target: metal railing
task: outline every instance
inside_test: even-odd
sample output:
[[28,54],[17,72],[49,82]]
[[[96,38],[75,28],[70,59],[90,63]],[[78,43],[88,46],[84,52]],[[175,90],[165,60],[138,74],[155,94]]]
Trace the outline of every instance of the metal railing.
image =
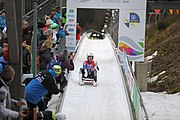
[[153,1],[148,1],[147,4],[147,9],[150,10],[159,9],[164,10],[175,9],[179,9],[180,7],[180,1],[157,1],[159,2]]
[[[26,14],[33,9],[33,0],[27,0],[24,2],[25,10],[25,14]],[[38,0],[38,6],[42,4],[48,0]]]
[[[37,14],[38,18],[43,18],[44,15],[49,13],[51,11],[49,10],[56,6],[56,0],[44,0],[44,2],[43,2],[37,6],[37,12],[38,16]],[[23,16],[23,19],[28,21],[30,25],[31,23],[32,25],[33,19],[33,14],[34,10],[32,8],[31,11],[30,11]]]

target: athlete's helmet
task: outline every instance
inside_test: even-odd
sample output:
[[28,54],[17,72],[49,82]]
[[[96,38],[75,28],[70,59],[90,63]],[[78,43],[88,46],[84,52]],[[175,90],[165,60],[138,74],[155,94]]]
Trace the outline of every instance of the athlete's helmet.
[[56,75],[59,75],[61,72],[61,67],[58,65],[54,65],[53,67],[53,71],[54,70]]
[[62,113],[57,113],[56,115],[56,119],[59,120],[66,120],[66,115]]
[[92,60],[94,58],[94,54],[92,53],[88,53],[87,55],[87,59],[90,57],[92,57]]

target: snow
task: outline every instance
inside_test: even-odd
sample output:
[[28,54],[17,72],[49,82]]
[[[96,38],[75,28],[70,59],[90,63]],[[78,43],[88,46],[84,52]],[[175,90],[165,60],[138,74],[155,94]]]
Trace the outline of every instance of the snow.
[[157,56],[157,51],[155,51],[151,56],[147,56],[146,58],[150,63],[154,57]]
[[[113,50],[112,44],[108,38],[106,38],[103,40],[89,40],[86,36],[81,43],[80,47],[77,52],[74,61],[75,66],[75,70],[70,72],[68,84],[63,101],[61,109],[61,112],[67,114],[67,120],[120,120],[118,119],[127,120],[131,120],[131,113],[129,108],[130,104],[127,99],[127,95],[125,89],[122,77],[122,72],[119,66],[117,59],[115,58],[115,54]],[[97,80],[97,87],[93,87],[91,84],[89,85],[86,84],[82,86],[79,86],[79,71],[83,63],[86,58],[86,54],[90,52],[94,53],[94,60],[99,62],[99,66],[100,70],[98,71]]]
[[148,116],[149,120],[180,120],[180,93],[174,94],[159,93],[147,92],[143,92],[141,93],[143,100]]
[[159,76],[165,73],[165,71],[162,71],[162,72],[157,75],[157,76],[151,78],[150,77],[148,82],[153,82],[157,80]]

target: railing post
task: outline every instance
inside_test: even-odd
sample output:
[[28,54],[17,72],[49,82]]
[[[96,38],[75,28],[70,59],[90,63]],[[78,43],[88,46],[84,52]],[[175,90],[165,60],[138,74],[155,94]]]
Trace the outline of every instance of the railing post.
[[37,50],[37,8],[38,0],[33,0],[33,6],[34,10],[33,17],[33,31],[32,46],[32,70],[33,76],[34,78],[37,72],[36,62]]

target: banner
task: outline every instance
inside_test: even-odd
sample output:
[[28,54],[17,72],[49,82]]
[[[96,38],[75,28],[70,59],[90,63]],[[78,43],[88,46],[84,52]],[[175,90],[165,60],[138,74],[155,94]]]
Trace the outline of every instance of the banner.
[[70,35],[66,36],[66,45],[65,45],[70,52],[74,52],[75,51],[76,43],[76,21],[77,17],[76,19],[77,9],[75,8],[69,8],[71,9],[67,9],[67,13],[68,13],[66,17],[67,17],[66,26],[67,27],[66,30],[69,34]]
[[120,24],[119,28],[120,32],[119,37],[118,47],[121,52],[122,55],[123,53],[123,48],[126,52],[127,56],[128,56],[130,61],[144,61],[144,57],[145,41],[145,20],[146,16],[145,14],[145,10],[121,10],[120,13],[122,19],[120,19]]
[[159,14],[161,10],[159,9],[154,9],[154,12],[157,14]]

